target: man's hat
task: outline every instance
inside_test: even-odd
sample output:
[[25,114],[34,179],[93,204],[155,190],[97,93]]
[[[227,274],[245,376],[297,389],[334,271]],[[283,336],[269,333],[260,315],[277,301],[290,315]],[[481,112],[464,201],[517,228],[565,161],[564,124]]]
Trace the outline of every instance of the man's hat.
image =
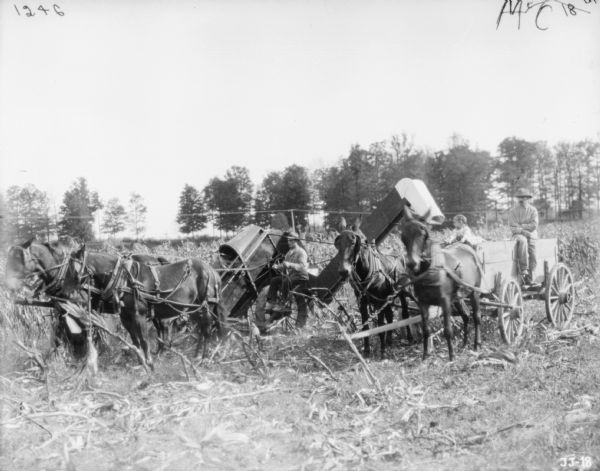
[[518,198],[531,198],[533,197],[531,193],[531,192],[524,188],[521,188],[517,191],[516,196]]
[[289,240],[298,240],[300,239],[298,233],[294,231],[289,231],[285,233],[286,238]]

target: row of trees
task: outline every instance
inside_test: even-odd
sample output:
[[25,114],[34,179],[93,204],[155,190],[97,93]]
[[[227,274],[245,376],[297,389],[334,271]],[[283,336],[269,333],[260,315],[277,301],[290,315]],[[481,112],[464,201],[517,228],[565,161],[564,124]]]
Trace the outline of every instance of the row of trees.
[[147,209],[141,196],[136,193],[131,193],[127,208],[116,198],[110,199],[104,204],[96,191],[91,191],[85,178],[79,178],[64,195],[57,218],[51,217],[48,195],[32,185],[8,187],[5,200],[0,194],[1,232],[6,240],[21,240],[40,235],[49,238],[51,233],[68,234],[87,241],[94,238],[93,224],[95,212],[103,208],[104,212],[100,228],[102,232],[114,236],[129,228],[137,239],[144,233]]
[[[443,211],[449,214],[459,212],[472,213],[491,208],[504,209],[509,207],[518,188],[524,186],[530,188],[535,194],[534,204],[542,211],[557,214],[566,211],[577,214],[588,208],[600,209],[600,143],[592,141],[563,142],[551,147],[543,142],[532,142],[514,137],[506,138],[499,144],[497,155],[472,148],[468,142],[459,136],[452,137],[446,150],[435,152],[418,148],[405,134],[366,147],[352,146],[347,157],[341,158],[335,165],[310,172],[302,166],[292,165],[279,172],[270,172],[256,188],[246,167],[233,166],[221,177],[213,177],[201,191],[188,183],[180,194],[177,222],[182,233],[194,234],[206,227],[210,217],[217,228],[231,232],[248,223],[269,224],[272,213],[295,208],[295,223],[306,225],[309,211],[325,211],[327,224],[336,224],[339,212],[370,212],[400,178],[406,177],[423,179]],[[90,190],[85,178],[79,178],[64,195],[58,216],[51,217],[47,195],[32,185],[9,187],[5,198],[0,195],[0,232],[10,239],[23,239],[36,234],[69,234],[88,241],[93,238],[92,222],[97,211],[104,208],[100,231],[114,236],[129,228],[137,239],[144,233],[147,209],[140,194],[132,193],[126,207],[117,198],[102,202],[97,192]]]
[[[457,135],[452,136],[447,150],[435,152],[417,148],[407,135],[401,135],[363,148],[358,145],[352,146],[348,156],[339,160],[336,165],[309,173],[306,168],[296,165],[266,175],[254,194],[247,168],[233,166],[222,178],[213,178],[202,192],[187,184],[181,195],[177,220],[183,233],[192,233],[206,227],[208,211],[216,215],[215,227],[228,231],[250,222],[267,225],[271,213],[285,209],[324,210],[327,224],[336,224],[339,212],[370,212],[399,179],[406,177],[423,179],[443,211],[450,214],[459,212],[474,213],[493,208],[501,210],[510,207],[517,189],[525,186],[535,193],[534,204],[546,214],[579,213],[586,208],[600,208],[600,143],[591,141],[563,142],[551,147],[544,142],[532,142],[514,137],[506,138],[499,144],[497,155],[472,148],[467,140]],[[295,213],[296,224],[306,224],[307,212]]]

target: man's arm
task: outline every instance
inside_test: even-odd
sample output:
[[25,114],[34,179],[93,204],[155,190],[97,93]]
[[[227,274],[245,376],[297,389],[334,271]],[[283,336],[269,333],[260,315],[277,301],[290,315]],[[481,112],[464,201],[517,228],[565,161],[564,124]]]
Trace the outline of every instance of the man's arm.
[[308,269],[308,257],[306,251],[301,250],[296,254],[295,261],[285,261],[283,265],[300,273],[306,273]]
[[527,211],[527,216],[525,221],[521,225],[522,228],[528,232],[532,232],[537,230],[538,224],[538,213],[536,207],[531,207],[531,211]]
[[518,234],[522,232],[521,224],[517,221],[516,214],[516,210],[514,209],[509,212],[509,216],[508,220],[511,231],[513,235]]

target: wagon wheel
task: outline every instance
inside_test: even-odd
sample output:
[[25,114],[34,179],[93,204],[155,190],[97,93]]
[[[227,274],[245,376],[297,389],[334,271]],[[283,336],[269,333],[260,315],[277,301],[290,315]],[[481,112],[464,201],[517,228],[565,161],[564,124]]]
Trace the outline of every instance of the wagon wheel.
[[575,289],[573,275],[567,266],[561,263],[557,263],[551,270],[545,283],[544,299],[547,317],[549,321],[554,326],[558,328],[563,328],[569,323],[572,317],[575,305]]
[[523,300],[521,290],[519,284],[514,280],[510,279],[502,283],[499,295],[499,301],[507,306],[497,308],[498,326],[502,340],[509,345],[514,343],[515,341],[522,333],[524,325],[523,306]]

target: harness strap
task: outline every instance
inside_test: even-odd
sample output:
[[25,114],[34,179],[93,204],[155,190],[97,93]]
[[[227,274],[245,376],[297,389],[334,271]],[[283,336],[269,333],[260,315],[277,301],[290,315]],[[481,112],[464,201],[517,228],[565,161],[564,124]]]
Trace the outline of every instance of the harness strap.
[[[118,290],[120,286],[124,281],[124,265],[122,262],[122,258],[119,254],[110,278],[104,290],[100,294],[101,299],[104,301],[114,298],[114,291]],[[85,257],[88,256],[86,251]],[[85,258],[83,263],[85,264]]]

